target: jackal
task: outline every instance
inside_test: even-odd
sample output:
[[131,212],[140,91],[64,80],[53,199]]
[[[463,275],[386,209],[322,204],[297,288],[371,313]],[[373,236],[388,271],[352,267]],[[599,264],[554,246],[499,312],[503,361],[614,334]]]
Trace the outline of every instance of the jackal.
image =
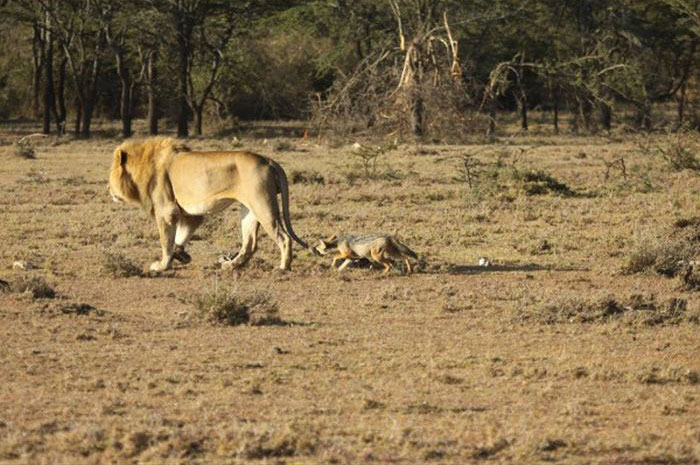
[[334,254],[333,258],[332,267],[335,267],[337,260],[344,259],[337,271],[341,271],[353,261],[365,258],[384,266],[385,275],[392,267],[392,258],[406,261],[407,274],[413,271],[408,257],[416,259],[417,254],[399,241],[396,237],[388,234],[370,234],[359,236],[349,236],[338,238],[334,235],[325,240],[320,240],[315,249],[320,255]]

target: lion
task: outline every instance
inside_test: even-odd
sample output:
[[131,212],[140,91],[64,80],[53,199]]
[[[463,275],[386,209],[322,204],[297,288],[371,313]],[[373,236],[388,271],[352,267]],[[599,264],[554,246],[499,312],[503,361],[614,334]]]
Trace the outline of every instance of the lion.
[[[281,252],[280,270],[290,270],[292,261],[291,238],[310,252],[308,244],[299,238],[293,231],[289,215],[289,201],[287,176],[281,166],[270,158],[247,151],[227,151],[195,152],[171,138],[154,137],[141,140],[126,141],[116,148],[109,176],[109,192],[114,201],[141,205],[155,220],[160,237],[162,259],[149,265],[152,271],[163,271],[171,268],[174,259],[186,264],[192,259],[184,249],[197,227],[201,225],[206,215],[222,211],[236,201],[241,202],[240,215],[242,242],[240,250],[233,259],[227,258],[224,263],[225,268],[239,267],[245,264],[256,250],[257,233],[260,225],[277,244]],[[281,223],[277,197],[281,193],[282,219]]]

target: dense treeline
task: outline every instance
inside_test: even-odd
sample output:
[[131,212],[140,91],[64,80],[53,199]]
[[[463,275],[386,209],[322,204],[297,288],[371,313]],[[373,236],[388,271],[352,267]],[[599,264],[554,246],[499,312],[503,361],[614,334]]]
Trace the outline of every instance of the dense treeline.
[[[567,129],[583,133],[610,129],[614,123],[645,130],[664,123],[698,125],[700,69],[695,65],[700,37],[700,4],[695,0],[322,0],[240,0],[0,0],[0,119],[34,119],[43,123],[44,133],[69,131],[88,138],[93,117],[121,119],[123,136],[131,135],[133,118],[145,118],[153,135],[163,128],[163,118],[175,125],[181,137],[230,126],[241,119],[306,119],[321,128],[428,136],[496,131],[501,111],[515,111],[522,129],[528,130],[528,113],[534,109],[547,110],[554,132],[560,129],[560,115],[567,112]],[[675,109],[673,117],[658,110],[660,102]]]

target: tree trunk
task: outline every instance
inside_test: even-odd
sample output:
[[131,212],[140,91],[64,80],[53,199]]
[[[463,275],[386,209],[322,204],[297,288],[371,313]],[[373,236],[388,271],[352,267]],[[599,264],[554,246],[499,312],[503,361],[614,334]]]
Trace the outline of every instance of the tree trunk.
[[131,137],[132,133],[132,121],[130,99],[131,101],[131,92],[130,88],[123,85],[121,92],[121,97],[120,110],[122,125],[122,136],[125,138]]
[[679,94],[677,98],[677,125],[680,129],[684,125],[685,121],[685,108],[687,97],[687,81],[685,80],[681,86]]
[[521,129],[523,132],[527,132],[529,128],[528,121],[527,101],[525,91],[518,91],[518,94],[516,94],[516,100],[521,122]]
[[132,135],[132,116],[131,112],[132,86],[131,78],[128,70],[124,62],[124,53],[122,49],[120,49],[115,53],[116,61],[116,65],[117,73],[120,79],[120,84],[121,88],[120,93],[120,114],[122,125],[122,137],[127,138]]
[[147,69],[147,76],[148,82],[147,87],[148,109],[149,134],[154,135],[158,135],[158,116],[156,86],[156,76],[157,71],[154,62],[156,58],[155,53],[151,53],[148,58]]
[[65,88],[66,74],[67,58],[64,56],[61,60],[59,68],[58,80],[57,95],[56,93],[58,107],[57,118],[57,122],[56,120],[58,135],[60,136],[66,133],[66,121],[67,113],[65,101]]
[[194,113],[195,135],[200,136],[202,136],[203,132],[202,130],[203,112],[203,105],[198,105],[195,109]]
[[489,122],[487,132],[487,137],[494,137],[496,130],[496,109],[497,103],[495,97],[492,97],[489,103]]
[[594,120],[593,115],[593,106],[588,98],[585,95],[579,102],[580,106],[579,111],[583,119],[583,121],[586,131],[590,133],[597,133],[597,125]]
[[604,130],[609,132],[611,130],[612,116],[612,108],[606,102],[600,102],[600,121],[601,125]]
[[178,85],[177,106],[178,110],[177,123],[177,136],[181,138],[188,138],[188,124],[189,110],[187,97],[188,93],[188,78],[190,50],[190,45],[192,30],[188,20],[181,12],[178,21]]
[[414,88],[411,92],[412,96],[411,107],[411,124],[414,137],[422,137],[424,133],[424,106],[423,99],[418,89]]
[[45,57],[45,44],[41,28],[38,24],[34,24],[34,34],[32,43],[33,61],[33,109],[34,115],[37,119],[41,117],[42,84],[42,76]]
[[45,20],[46,30],[45,34],[46,44],[46,50],[44,68],[45,73],[44,92],[44,97],[43,126],[42,130],[43,134],[50,134],[51,110],[55,106],[54,99],[53,68],[53,40],[50,30],[51,32],[50,16],[48,10],[45,13]]
[[76,116],[75,118],[74,135],[79,138],[81,131],[81,125],[83,109],[83,106],[81,98],[77,97],[75,99]]
[[553,126],[555,134],[559,134],[560,129],[559,128],[559,121],[560,103],[561,95],[560,90],[557,85],[552,91],[553,95]]
[[651,109],[651,104],[648,102],[643,102],[637,106],[636,123],[637,127],[645,130],[649,130],[652,128]]
[[95,56],[91,65],[90,73],[86,83],[87,91],[85,95],[81,133],[81,137],[88,138],[91,136],[91,121],[98,97],[99,77],[101,67],[100,56],[100,49],[101,51],[103,37],[99,36],[96,43]]

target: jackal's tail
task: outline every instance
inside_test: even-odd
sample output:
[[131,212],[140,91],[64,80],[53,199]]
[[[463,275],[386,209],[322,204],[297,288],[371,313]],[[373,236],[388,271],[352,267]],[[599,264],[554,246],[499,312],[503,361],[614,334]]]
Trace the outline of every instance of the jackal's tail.
[[394,243],[397,249],[402,255],[411,257],[415,259],[419,258],[418,257],[416,253],[405,245],[398,241],[398,239],[394,239]]

